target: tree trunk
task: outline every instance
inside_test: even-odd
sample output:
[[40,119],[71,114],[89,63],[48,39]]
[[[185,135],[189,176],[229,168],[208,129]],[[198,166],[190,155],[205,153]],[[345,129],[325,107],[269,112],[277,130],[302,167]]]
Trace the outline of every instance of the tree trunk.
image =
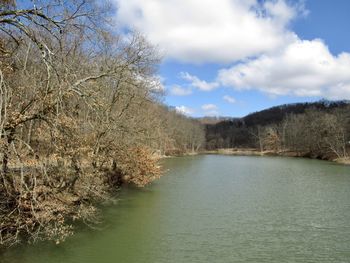
[[2,166],[2,171],[5,176],[8,173],[9,169],[8,165],[9,161],[9,148],[14,138],[14,131],[12,128],[8,133],[6,142],[3,148]]

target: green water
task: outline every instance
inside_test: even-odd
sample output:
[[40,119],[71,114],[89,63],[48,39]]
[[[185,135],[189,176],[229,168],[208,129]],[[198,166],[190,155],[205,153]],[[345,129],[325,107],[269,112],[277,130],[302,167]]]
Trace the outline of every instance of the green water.
[[93,263],[137,263],[238,262],[276,263],[289,262],[350,262],[350,167],[338,165],[327,162],[288,158],[209,156],[203,156],[169,159],[164,161],[164,167],[169,170],[166,175],[150,186],[142,190],[125,189],[121,193],[119,204],[104,210],[105,222],[99,226],[100,230],[81,230],[66,242],[58,246],[46,243],[12,249],[0,257],[0,262],[23,263]]

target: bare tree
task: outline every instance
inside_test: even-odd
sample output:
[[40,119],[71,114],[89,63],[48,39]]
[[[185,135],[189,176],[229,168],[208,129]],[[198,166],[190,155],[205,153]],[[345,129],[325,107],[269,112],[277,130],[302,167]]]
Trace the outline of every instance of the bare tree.
[[96,219],[97,211],[95,201],[111,199],[111,193],[123,184],[130,183],[141,187],[159,177],[161,171],[154,153],[160,150],[164,153],[175,150],[180,153],[199,149],[203,143],[204,131],[200,124],[167,108],[159,103],[161,87],[156,75],[157,67],[160,60],[155,49],[137,32],[130,33],[128,38],[111,31],[106,24],[108,17],[108,8],[91,0],[55,1],[38,1],[30,9],[22,9],[11,1],[2,1],[0,11],[1,40],[0,45],[0,150],[1,166],[0,183],[0,245],[10,245],[25,240],[34,241],[44,239],[60,242],[73,233],[73,225],[67,222],[80,219],[89,224]]

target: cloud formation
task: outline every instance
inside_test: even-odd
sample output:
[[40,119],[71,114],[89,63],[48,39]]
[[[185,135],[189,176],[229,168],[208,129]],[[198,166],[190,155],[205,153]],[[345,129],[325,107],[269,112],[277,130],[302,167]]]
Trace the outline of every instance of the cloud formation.
[[194,109],[187,107],[183,105],[181,106],[179,106],[175,107],[175,109],[178,113],[189,116],[195,113]]
[[169,0],[165,1],[155,0],[130,0],[126,1],[120,0],[114,0],[117,5],[117,21],[120,25],[130,28],[135,28],[145,34],[151,43],[160,47],[165,53],[167,57],[186,62],[196,63],[213,62],[221,62],[228,63],[264,53],[273,51],[289,42],[295,38],[295,34],[286,29],[289,23],[300,11],[301,5],[290,6],[285,0],[267,0],[263,2],[256,0],[222,0],[218,1],[208,0]]
[[187,96],[192,94],[192,90],[190,89],[182,88],[182,87],[178,85],[174,85],[170,90],[170,94],[176,96]]
[[202,80],[201,80],[196,76],[194,76],[186,72],[182,72],[181,74],[180,72],[180,77],[185,80],[191,83],[189,85],[200,90],[205,91],[210,91],[218,87],[219,87],[219,83],[215,82],[209,82]]
[[238,90],[245,90],[256,89],[274,96],[287,95],[310,97],[323,97],[331,99],[350,99],[350,53],[342,53],[337,56],[333,56],[323,41],[317,39],[312,41],[304,40],[298,40],[290,44],[280,51],[269,55],[263,55],[255,59],[239,64],[227,69],[220,70],[218,77],[218,81],[225,86],[230,86]]
[[[184,62],[197,63],[229,63],[233,66],[219,70],[217,77],[214,81],[208,82],[186,72],[181,73],[181,78],[189,82],[189,89],[174,86],[170,94],[181,96],[189,95],[194,88],[204,91],[211,91],[222,86],[228,86],[238,90],[258,90],[272,96],[279,96],[322,97],[330,99],[350,99],[350,53],[332,54],[325,43],[321,39],[307,40],[300,39],[294,32],[289,30],[289,25],[296,17],[305,15],[308,11],[303,7],[304,0],[293,1],[285,0],[222,0],[218,1],[208,0],[169,0],[165,1],[157,0],[113,0],[118,4],[117,20],[120,24],[128,28],[135,28],[145,34],[149,41],[164,50],[166,57]],[[223,98],[226,102],[233,103],[229,98]]]
[[[344,52],[336,56],[331,53],[325,43],[321,39],[309,40],[302,40],[298,38],[284,47],[268,54],[264,54],[254,59],[246,60],[231,67],[219,70],[216,80],[212,82],[208,82],[200,79],[187,73],[182,73],[182,77],[186,80],[191,82],[191,86],[204,90],[209,91],[220,86],[226,86],[234,88],[236,90],[258,90],[272,96],[278,96],[321,97],[329,99],[350,99],[350,53]],[[226,102],[235,103],[235,99],[226,95],[223,98]]]

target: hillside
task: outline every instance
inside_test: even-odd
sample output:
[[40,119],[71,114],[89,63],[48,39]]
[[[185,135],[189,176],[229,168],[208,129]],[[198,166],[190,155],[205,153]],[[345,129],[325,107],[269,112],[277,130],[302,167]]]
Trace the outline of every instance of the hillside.
[[345,100],[337,101],[322,100],[316,102],[308,103],[304,103],[286,104],[274,107],[257,112],[252,113],[242,118],[244,122],[248,127],[258,125],[264,126],[280,122],[289,114],[300,114],[304,113],[308,110],[313,109],[323,112],[331,112],[336,109],[342,109],[350,105],[350,101]]
[[342,112],[342,116],[346,116],[347,121],[350,117],[349,110],[350,102],[345,100],[339,101],[334,101],[322,100],[317,102],[307,103],[302,103],[288,104],[277,106],[257,112],[252,113],[242,118],[233,118],[212,124],[206,124],[206,145],[207,149],[242,147],[257,147],[258,141],[257,143],[258,132],[260,135],[260,127],[279,127],[288,118],[295,116],[300,116],[310,112],[316,112],[322,115],[330,114],[334,114],[337,112]]

